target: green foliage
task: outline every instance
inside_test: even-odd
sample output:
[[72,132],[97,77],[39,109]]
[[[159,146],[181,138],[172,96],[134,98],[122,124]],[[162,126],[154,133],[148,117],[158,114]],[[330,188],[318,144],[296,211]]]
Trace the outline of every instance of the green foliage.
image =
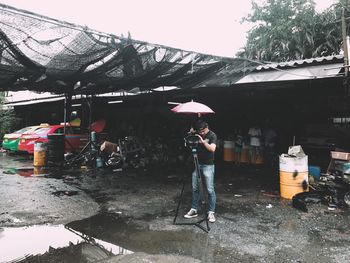
[[243,22],[249,22],[255,25],[248,33],[247,41],[243,51],[236,56],[263,61],[273,61],[277,62],[321,56],[339,54],[342,39],[341,30],[341,24],[340,20],[341,16],[342,4],[338,3],[321,13],[317,13],[315,9],[315,3],[311,0],[267,0],[265,4],[260,7],[254,0],[252,3],[252,13],[243,19]]
[[0,139],[2,139],[3,135],[7,133],[13,132],[15,128],[18,124],[20,120],[20,119],[16,117],[14,110],[10,109],[3,109],[2,106],[4,102],[4,94],[2,93],[0,93]]

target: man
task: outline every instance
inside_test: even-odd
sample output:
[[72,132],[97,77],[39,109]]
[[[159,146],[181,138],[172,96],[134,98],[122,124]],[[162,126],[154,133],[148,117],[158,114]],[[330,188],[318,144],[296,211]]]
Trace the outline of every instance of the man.
[[266,121],[265,127],[263,131],[265,152],[265,163],[267,168],[270,169],[275,169],[277,165],[276,164],[277,154],[276,152],[277,134],[275,130],[271,125],[269,121]]
[[261,139],[262,133],[260,128],[256,125],[252,126],[254,127],[249,128],[248,133],[248,135],[250,139],[250,163],[252,164],[256,164],[256,162],[260,154],[261,150]]
[[[208,206],[208,220],[212,223],[216,221],[214,213],[215,213],[216,197],[214,186],[215,165],[214,164],[214,154],[216,149],[217,137],[215,133],[209,129],[209,127],[207,123],[201,120],[200,120],[195,124],[196,136],[198,136],[199,142],[197,150],[200,171],[208,193],[208,198],[209,202]],[[200,187],[196,170],[192,174],[192,206],[189,212],[183,216],[186,218],[193,218],[198,216],[198,206],[200,198]]]

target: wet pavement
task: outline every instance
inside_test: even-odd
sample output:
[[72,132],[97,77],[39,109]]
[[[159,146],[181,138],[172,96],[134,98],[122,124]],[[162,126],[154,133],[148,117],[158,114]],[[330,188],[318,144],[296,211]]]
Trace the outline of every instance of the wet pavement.
[[[195,226],[174,225],[173,222],[182,185],[182,179],[185,178],[185,194],[180,206],[177,222],[188,222],[181,216],[189,209],[190,197],[189,167],[161,167],[145,170],[127,170],[122,171],[78,169],[40,170],[32,168],[32,161],[24,156],[10,156],[6,154],[0,154],[0,246],[9,248],[0,250],[0,262],[67,262],[139,262],[143,260],[150,262],[323,262],[349,262],[350,254],[348,247],[350,239],[350,214],[348,209],[336,209],[330,212],[327,206],[320,204],[308,204],[308,214],[292,208],[291,201],[281,198],[272,191],[276,186],[276,179],[264,170],[249,167],[239,168],[223,163],[218,165],[216,180],[217,200],[217,220],[208,233]],[[29,240],[34,244],[40,244],[41,250],[36,250],[16,241],[20,239]],[[38,233],[43,232],[47,234],[42,236]],[[56,244],[60,239],[62,244]],[[71,235],[66,237],[68,231]]]
[[74,195],[69,194],[77,190],[75,186],[67,184],[67,181],[78,178],[70,174],[65,173],[60,170],[54,171],[50,174],[44,173],[40,173],[33,168],[32,161],[25,156],[9,156],[1,153],[0,158],[0,196],[4,197],[0,199],[0,226],[24,226],[36,224],[53,223],[57,224],[60,223],[64,224],[71,221],[80,219],[83,217],[95,215],[99,210],[99,205],[90,197],[82,191]]

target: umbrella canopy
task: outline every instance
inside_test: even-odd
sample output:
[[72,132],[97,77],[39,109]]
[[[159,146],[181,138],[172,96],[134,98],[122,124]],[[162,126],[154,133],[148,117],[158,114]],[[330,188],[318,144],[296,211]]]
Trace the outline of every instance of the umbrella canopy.
[[204,104],[192,101],[190,102],[188,102],[180,104],[170,110],[176,113],[191,114],[208,114],[215,113],[213,110]]
[[106,120],[102,119],[98,120],[91,124],[90,129],[91,127],[91,130],[96,132],[99,133],[103,131],[106,125]]

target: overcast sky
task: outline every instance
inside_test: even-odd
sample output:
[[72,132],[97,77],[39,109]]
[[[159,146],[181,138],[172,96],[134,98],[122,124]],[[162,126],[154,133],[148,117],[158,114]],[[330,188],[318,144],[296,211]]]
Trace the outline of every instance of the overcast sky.
[[[247,24],[240,25],[240,20],[250,12],[251,4],[249,0],[145,0],[62,0],[55,1],[50,0],[1,0],[1,3],[58,19],[81,25],[85,25],[92,29],[114,34],[127,36],[129,31],[133,39],[169,46],[186,50],[215,55],[232,57],[245,43],[246,33],[249,28]],[[336,2],[336,0],[315,0],[318,9],[321,10]]]

